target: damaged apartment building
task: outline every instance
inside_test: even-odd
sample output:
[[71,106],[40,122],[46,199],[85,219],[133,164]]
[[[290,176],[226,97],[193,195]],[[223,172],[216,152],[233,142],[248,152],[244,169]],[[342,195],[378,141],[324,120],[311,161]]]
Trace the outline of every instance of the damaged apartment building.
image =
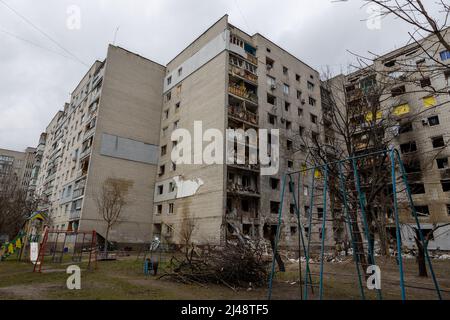
[[[278,221],[279,206],[283,205],[283,226],[281,232],[282,244],[298,244],[297,221],[295,217],[293,200],[280,202],[281,178],[285,172],[297,170],[305,165],[305,147],[299,143],[301,136],[312,136],[316,139],[322,139],[323,131],[321,127],[322,120],[320,82],[319,73],[260,34],[249,35],[228,23],[228,16],[224,16],[168,63],[164,83],[160,149],[154,199],[153,234],[170,243],[182,243],[186,228],[193,225],[192,241],[199,243],[218,243],[239,233],[255,238],[269,238],[275,234]],[[249,160],[250,148],[258,148],[257,144],[247,141],[245,164],[232,163],[220,164],[177,164],[171,161],[171,153],[179,141],[172,141],[171,132],[177,128],[185,128],[194,136],[194,121],[201,121],[203,132],[208,129],[219,129],[222,133],[227,129],[255,129],[279,129],[280,158],[278,172],[273,175],[262,175],[260,164],[252,164]],[[319,216],[321,207],[312,213]],[[269,143],[273,137],[269,135],[267,139]],[[301,207],[308,206],[303,201]]]
[[[35,164],[39,171],[36,181],[36,196],[43,200],[41,209],[49,212],[55,228],[62,230],[94,230],[104,236],[106,227],[95,201],[105,180],[110,178],[122,180],[129,185],[128,202],[117,224],[111,229],[110,240],[121,243],[143,243],[156,236],[166,243],[182,243],[188,227],[193,229],[191,240],[197,243],[218,243],[234,237],[237,232],[255,238],[269,238],[275,236],[279,209],[283,205],[282,245],[298,245],[299,232],[292,199],[280,202],[280,193],[283,173],[306,167],[306,146],[301,142],[310,139],[323,139],[320,78],[318,72],[260,34],[249,35],[228,23],[226,14],[182,51],[165,67],[116,46],[109,46],[106,60],[95,62],[72,93],[71,100],[54,117],[39,140],[40,162]],[[170,156],[179,141],[172,141],[172,132],[180,127],[195,136],[194,122],[201,122],[201,130],[216,129],[224,133],[228,129],[280,129],[279,171],[272,175],[263,175],[260,164],[250,164],[247,157],[245,164],[230,163],[220,164],[175,164]],[[304,186],[299,206],[302,212],[308,210],[309,186]],[[320,237],[325,234],[332,239],[332,232],[321,232],[319,224],[310,231]],[[312,214],[320,219],[324,208],[314,207]],[[260,148],[257,143],[246,147],[246,155],[250,154],[249,148]],[[268,134],[268,142],[276,138]]]
[[[359,124],[361,128],[353,137],[356,153],[360,145],[363,152],[376,151],[370,148],[374,145],[373,134],[369,134],[367,130],[373,130],[364,124],[368,118],[376,117],[376,123],[383,123],[385,130],[380,133],[384,142],[383,148],[395,147],[400,151],[410,186],[413,200],[424,234],[429,235],[429,250],[450,250],[450,210],[450,169],[449,164],[450,150],[449,146],[450,138],[449,132],[450,124],[450,71],[447,67],[450,61],[450,54],[434,36],[429,36],[419,43],[411,44],[376,58],[372,65],[345,76],[341,75],[331,81],[343,83],[345,99],[349,108],[359,108],[365,92],[376,86],[382,93],[379,99],[381,106],[376,115],[366,110],[366,114],[356,114],[354,122]],[[415,246],[416,231],[414,218],[408,206],[407,199],[403,198],[400,204],[400,214],[403,244],[411,248]],[[388,224],[387,228],[394,237],[395,227],[392,212],[385,212]],[[447,28],[445,32],[445,39],[450,42],[450,33]],[[427,48],[427,53],[422,49]]]

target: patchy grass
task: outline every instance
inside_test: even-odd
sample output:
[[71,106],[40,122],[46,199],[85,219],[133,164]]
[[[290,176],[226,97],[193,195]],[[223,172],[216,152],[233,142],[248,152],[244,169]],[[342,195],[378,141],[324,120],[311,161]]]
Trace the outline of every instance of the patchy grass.
[[[267,295],[267,288],[238,289],[236,292],[226,287],[218,285],[199,286],[193,285],[187,285],[144,275],[143,270],[142,259],[136,260],[136,257],[125,257],[115,261],[99,261],[97,270],[87,271],[87,262],[77,264],[82,268],[81,290],[67,290],[66,285],[66,269],[69,264],[76,264],[66,260],[61,264],[44,264],[42,273],[32,273],[33,265],[24,262],[8,261],[0,263],[0,299],[76,299],[90,300],[99,299],[207,299],[265,299]],[[340,263],[326,263],[324,269],[324,299],[361,299],[357,282],[355,267],[351,259]],[[284,274],[277,272],[274,281],[272,298],[277,299],[300,299],[299,275],[298,264],[286,262],[287,270]],[[419,289],[415,287],[433,288],[431,278],[417,278],[417,270],[414,260],[405,260],[405,278],[407,286],[407,298],[412,299],[436,299],[436,293],[432,290]],[[379,259],[378,263],[382,270],[382,281],[383,299],[399,299],[400,295],[398,275],[398,268],[394,260],[388,259]],[[444,299],[450,299],[450,261],[434,261],[434,267],[442,289],[446,290],[443,294]],[[314,262],[311,266],[312,279],[314,292],[309,291],[309,299],[318,299],[319,265]],[[376,299],[376,292],[365,289],[366,299]],[[305,264],[302,263],[302,278],[305,274]],[[158,273],[162,274],[163,262]]]

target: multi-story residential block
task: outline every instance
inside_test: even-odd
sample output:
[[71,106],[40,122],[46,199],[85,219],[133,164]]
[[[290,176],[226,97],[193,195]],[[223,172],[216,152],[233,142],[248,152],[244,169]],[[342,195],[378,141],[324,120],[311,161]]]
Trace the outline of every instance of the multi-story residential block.
[[105,180],[112,179],[122,181],[127,187],[127,204],[122,211],[118,223],[111,229],[110,240],[122,243],[136,243],[150,240],[153,199],[153,190],[155,182],[159,144],[160,120],[162,105],[161,94],[165,68],[154,62],[118,47],[110,45],[105,60],[95,62],[72,93],[71,101],[65,104],[63,110],[57,112],[40,139],[38,148],[39,160],[35,165],[37,174],[35,195],[43,200],[42,210],[48,211],[55,228],[65,230],[95,230],[101,235],[105,235],[106,223],[99,212],[97,201]]
[[[195,225],[191,240],[201,243],[218,243],[233,236],[236,229],[249,237],[270,238],[275,233],[280,202],[281,178],[286,171],[297,170],[305,165],[305,146],[299,143],[301,136],[312,139],[322,139],[323,133],[320,126],[322,122],[320,83],[318,72],[261,35],[249,35],[228,23],[228,16],[224,16],[168,63],[164,84],[159,166],[154,197],[153,234],[163,237],[163,241],[182,243],[188,226]],[[258,143],[247,137],[244,164],[237,162],[230,163],[225,151],[222,164],[209,164],[202,162],[201,156],[193,145],[193,164],[177,164],[172,161],[171,154],[178,151],[180,141],[172,141],[171,134],[177,128],[185,129],[194,137],[203,134],[193,127],[195,121],[201,122],[203,132],[209,129],[217,129],[225,135],[226,129],[244,130],[279,129],[280,150],[279,169],[277,174],[268,176],[262,174],[261,165],[250,162],[251,149],[258,149]],[[282,241],[297,244],[298,231],[291,196],[288,201],[284,201]],[[304,196],[301,202],[302,212],[308,201]],[[201,150],[208,144],[210,138],[205,137]],[[267,140],[276,139],[274,135],[269,135]],[[321,216],[319,207],[314,215]],[[220,142],[225,150],[227,142]],[[313,230],[319,235],[321,230]]]
[[[450,54],[435,36],[429,36],[420,42],[411,44],[376,58],[373,65],[345,76],[343,81],[348,108],[359,108],[362,114],[355,114],[355,122],[362,128],[353,136],[356,150],[361,146],[361,152],[374,151],[373,147],[380,149],[395,147],[401,152],[412,194],[415,208],[419,215],[419,219],[426,234],[431,233],[429,245],[430,249],[450,250],[450,176],[449,162],[450,150],[450,100],[449,96],[450,66]],[[414,246],[416,233],[415,222],[405,198],[402,199],[400,217],[402,224],[403,244],[409,247]],[[361,100],[372,88],[377,88],[379,96],[379,108],[376,115],[372,115],[372,111],[361,107]],[[378,126],[380,139],[378,139],[372,127],[364,124],[373,119],[383,124]],[[386,228],[392,228],[394,222],[391,213],[387,212],[387,218],[390,223]],[[444,33],[446,41],[450,42],[450,33],[447,29]],[[375,140],[383,141],[382,144],[374,145]]]
[[[4,149],[0,149],[0,182],[11,183],[10,178],[14,179],[20,189],[24,190],[28,190],[29,183],[31,179],[32,173],[32,169],[34,161],[35,153],[35,148],[27,147],[24,153],[22,152]],[[8,179],[2,179],[8,176]],[[4,187],[0,186],[0,190]]]

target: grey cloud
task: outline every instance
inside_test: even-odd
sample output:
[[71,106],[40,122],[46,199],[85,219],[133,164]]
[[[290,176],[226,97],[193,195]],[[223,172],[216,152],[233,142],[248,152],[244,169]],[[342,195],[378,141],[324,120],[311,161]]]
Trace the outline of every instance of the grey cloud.
[[[225,13],[229,14],[231,23],[249,33],[258,32],[266,36],[312,66],[320,70],[329,64],[335,70],[345,66],[354,59],[346,50],[362,53],[369,51],[382,53],[401,45],[407,40],[407,28],[398,21],[383,20],[381,30],[368,30],[362,20],[368,17],[359,0],[338,4],[325,0],[220,0],[216,1],[194,0],[25,0],[3,0],[44,30],[71,52],[89,65],[95,60],[104,58],[108,43],[113,41],[115,30],[119,26],[116,44],[163,64],[169,61],[188,44]],[[7,35],[0,32],[0,148],[20,149],[36,145],[40,134],[56,112],[69,98],[70,93],[87,70],[86,66]],[[53,51],[67,54],[0,4],[0,28]],[[71,5],[77,5],[81,11],[81,30],[69,30],[66,26],[68,16],[66,10]]]

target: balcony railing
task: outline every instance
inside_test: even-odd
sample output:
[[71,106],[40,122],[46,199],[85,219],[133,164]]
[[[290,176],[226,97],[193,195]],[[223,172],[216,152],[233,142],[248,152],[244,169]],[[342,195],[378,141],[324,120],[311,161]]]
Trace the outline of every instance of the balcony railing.
[[79,220],[81,216],[81,209],[77,210],[72,210],[69,215],[69,220]]
[[229,92],[234,95],[248,100],[256,104],[258,103],[258,98],[256,94],[252,92],[247,91],[245,88],[233,86],[230,86],[229,88]]
[[243,107],[237,106],[230,106],[228,109],[228,114],[233,117],[236,118],[243,120],[256,125],[258,124],[258,115],[242,108]]
[[74,190],[73,195],[73,199],[78,198],[84,195],[85,187],[83,186],[84,187],[79,187],[79,188]]
[[249,53],[247,53],[247,60],[248,60],[252,63],[256,65],[258,65],[258,59],[256,57]]
[[258,80],[258,79],[257,75],[254,74],[249,71],[234,65],[230,64],[229,67],[229,72],[234,75],[250,81],[256,84]]
[[260,194],[257,188],[258,187],[250,186],[246,186],[236,183],[232,182],[228,182],[227,187],[228,192],[237,193]]
[[89,147],[83,151],[80,155],[80,160],[84,158],[89,155],[91,151],[91,147]]
[[83,138],[84,139],[86,139],[90,137],[94,134],[95,130],[95,126],[91,128],[86,131],[85,132]]

